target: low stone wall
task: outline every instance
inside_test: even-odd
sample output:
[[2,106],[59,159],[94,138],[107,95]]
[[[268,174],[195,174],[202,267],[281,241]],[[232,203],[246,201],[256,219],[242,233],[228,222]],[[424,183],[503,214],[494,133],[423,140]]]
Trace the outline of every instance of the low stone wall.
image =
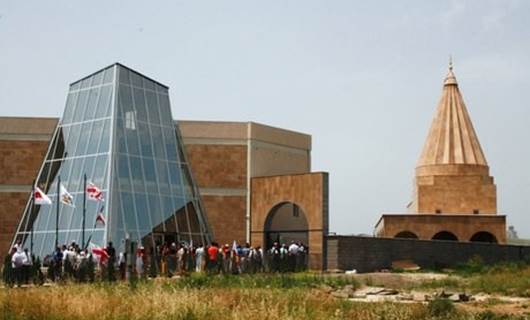
[[471,257],[480,256],[486,264],[491,264],[504,261],[518,261],[530,259],[530,246],[501,245],[497,244],[470,242],[438,241],[409,239],[381,238],[351,236],[326,236],[327,248],[327,270],[357,270],[357,272],[370,272],[390,268],[393,261],[402,260],[411,260],[422,268],[435,268],[448,267],[467,262]]

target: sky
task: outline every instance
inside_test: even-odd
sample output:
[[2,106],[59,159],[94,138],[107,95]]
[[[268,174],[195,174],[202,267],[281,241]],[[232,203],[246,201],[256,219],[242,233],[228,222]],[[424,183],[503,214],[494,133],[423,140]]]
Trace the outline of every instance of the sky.
[[120,62],[169,86],[173,115],[176,119],[250,121],[312,134],[312,170],[330,172],[330,231],[345,234],[371,233],[381,213],[405,212],[412,195],[414,170],[440,97],[449,55],[453,56],[455,74],[497,186],[499,212],[507,215],[507,224],[515,226],[520,236],[530,238],[530,1],[467,1],[313,1],[309,0],[241,1],[15,1],[0,0],[0,116],[37,116],[60,117],[63,111],[68,84],[114,62]]

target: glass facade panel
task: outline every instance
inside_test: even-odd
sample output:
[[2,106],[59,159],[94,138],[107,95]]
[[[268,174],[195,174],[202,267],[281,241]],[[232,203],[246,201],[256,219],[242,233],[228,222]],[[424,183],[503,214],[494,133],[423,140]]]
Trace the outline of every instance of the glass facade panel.
[[[30,231],[34,230],[33,244],[34,254],[42,258],[52,253],[56,238],[55,227],[59,228],[58,243],[82,242],[83,198],[85,194],[84,185],[84,176],[102,190],[105,202],[87,200],[85,210],[85,239],[99,246],[103,246],[111,240],[119,251],[123,250],[123,240],[127,236],[151,248],[156,240],[165,239],[207,242],[210,238],[209,229],[194,186],[190,170],[183,157],[183,145],[172,117],[167,88],[119,64],[116,64],[70,85],[63,116],[54,135],[43,165],[36,180],[38,185],[52,200],[52,205],[28,206],[23,215],[14,240],[22,239],[26,247],[30,247]],[[73,205],[59,204],[59,223],[56,225],[57,209],[57,185],[59,176],[63,185],[73,197]],[[96,216],[100,210],[107,219],[107,225],[94,227]]]

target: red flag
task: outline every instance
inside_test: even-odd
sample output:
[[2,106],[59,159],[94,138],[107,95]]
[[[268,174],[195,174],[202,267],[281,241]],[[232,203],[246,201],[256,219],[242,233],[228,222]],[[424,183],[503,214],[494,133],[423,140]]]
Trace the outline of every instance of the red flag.
[[92,183],[89,183],[87,186],[86,191],[88,196],[90,200],[99,201],[103,201],[103,194],[101,190],[96,186]]

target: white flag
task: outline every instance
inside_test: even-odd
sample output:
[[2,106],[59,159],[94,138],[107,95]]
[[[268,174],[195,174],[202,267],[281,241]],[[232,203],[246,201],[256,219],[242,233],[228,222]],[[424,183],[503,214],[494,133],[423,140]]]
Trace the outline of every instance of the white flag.
[[34,196],[35,204],[40,205],[51,205],[52,203],[51,199],[39,188],[37,187],[35,187],[34,192]]
[[67,191],[65,187],[61,184],[60,187],[60,198],[62,203],[70,206],[75,207],[74,203],[73,202],[73,196]]

